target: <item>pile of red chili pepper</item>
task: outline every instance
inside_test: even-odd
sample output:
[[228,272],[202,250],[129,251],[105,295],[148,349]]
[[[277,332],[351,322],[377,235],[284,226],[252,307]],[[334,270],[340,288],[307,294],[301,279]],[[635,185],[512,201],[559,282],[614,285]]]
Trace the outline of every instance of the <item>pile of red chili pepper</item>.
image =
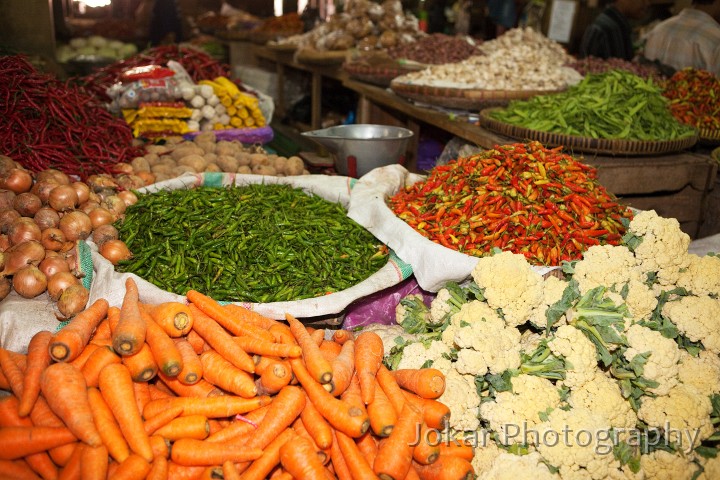
[[578,259],[589,246],[601,244],[619,244],[625,231],[623,219],[632,219],[632,212],[622,205],[597,182],[595,169],[562,152],[562,147],[547,149],[538,142],[504,145],[433,168],[426,179],[402,190],[388,200],[393,212],[422,235],[439,244],[472,256],[482,256],[497,248],[525,255],[529,262],[536,265],[558,265],[561,261]]
[[141,154],[138,148],[132,146],[133,135],[125,120],[114,116],[94,97],[80,87],[67,84],[50,75],[38,71],[23,55],[0,56],[0,153],[9,156],[27,169],[36,172],[51,168],[85,179],[90,175],[113,172],[113,167],[119,162],[128,162],[134,157]]
[[150,48],[124,60],[116,62],[99,69],[91,74],[79,79],[83,86],[102,99],[106,101],[110,100],[106,93],[107,89],[120,80],[124,72],[134,67],[150,65],[156,65],[165,66],[169,60],[174,60],[181,64],[195,82],[205,79],[211,79],[219,76],[230,77],[230,66],[219,62],[203,51],[197,48],[181,46],[176,44],[171,44]]
[[670,109],[673,115],[681,122],[695,127],[701,130],[720,130],[720,79],[711,72],[702,69],[686,68],[675,73],[666,83],[663,95],[670,100]]

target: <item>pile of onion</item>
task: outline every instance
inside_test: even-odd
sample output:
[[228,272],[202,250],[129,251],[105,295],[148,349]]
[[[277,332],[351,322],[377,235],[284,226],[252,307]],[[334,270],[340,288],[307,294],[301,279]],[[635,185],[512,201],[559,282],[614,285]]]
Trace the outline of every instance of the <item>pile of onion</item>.
[[61,319],[67,319],[84,310],[89,299],[89,290],[82,285],[82,273],[77,266],[77,247],[80,240],[90,240],[97,244],[100,253],[114,264],[132,256],[125,243],[118,239],[118,231],[112,224],[122,217],[127,207],[137,201],[135,194],[122,188],[110,175],[98,175],[90,177],[87,183],[74,180],[61,171],[50,169],[33,174],[5,156],[0,155],[0,301],[12,291],[25,298],[34,298],[45,293],[55,302]]

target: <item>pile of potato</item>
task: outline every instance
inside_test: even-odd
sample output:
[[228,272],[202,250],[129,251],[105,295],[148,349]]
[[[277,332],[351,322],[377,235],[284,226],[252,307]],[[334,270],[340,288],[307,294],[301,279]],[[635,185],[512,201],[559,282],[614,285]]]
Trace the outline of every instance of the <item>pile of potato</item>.
[[217,140],[214,132],[202,132],[189,141],[181,138],[171,138],[163,145],[148,145],[144,156],[134,158],[130,164],[134,172],[150,172],[157,182],[177,177],[185,173],[220,172],[277,176],[289,176],[309,174],[302,159],[296,156],[286,157],[268,153],[260,146],[244,146],[241,142],[233,141]]

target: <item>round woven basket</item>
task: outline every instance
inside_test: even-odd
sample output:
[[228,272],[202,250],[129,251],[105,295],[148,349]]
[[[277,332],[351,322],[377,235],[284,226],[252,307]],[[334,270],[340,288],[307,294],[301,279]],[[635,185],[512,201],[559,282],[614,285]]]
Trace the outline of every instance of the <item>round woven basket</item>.
[[336,51],[320,51],[313,48],[303,47],[296,52],[295,57],[296,62],[317,65],[340,65],[345,61],[348,54],[348,50]]
[[390,86],[392,80],[401,75],[424,68],[425,67],[412,67],[404,66],[396,62],[387,62],[383,64],[371,65],[361,61],[347,62],[343,64],[343,70],[347,72],[350,77],[357,80],[379,86],[386,87]]

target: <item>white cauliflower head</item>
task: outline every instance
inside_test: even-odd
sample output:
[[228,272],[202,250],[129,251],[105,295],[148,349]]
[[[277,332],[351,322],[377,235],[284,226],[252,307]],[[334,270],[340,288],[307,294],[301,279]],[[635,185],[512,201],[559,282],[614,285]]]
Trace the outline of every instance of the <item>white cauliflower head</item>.
[[506,323],[510,326],[518,326],[527,322],[533,309],[541,303],[543,297],[542,276],[534,270],[523,255],[505,251],[504,252],[490,256],[480,258],[472,272],[472,277],[479,287],[484,290],[484,295],[489,305],[495,309],[501,309]]
[[698,476],[697,480],[712,480],[720,478],[720,456],[717,456],[713,458],[700,458],[700,462],[703,468],[703,472]]
[[689,265],[679,276],[676,285],[684,288],[696,295],[703,295],[716,294],[720,292],[720,257],[708,255],[700,256],[689,254]]
[[445,377],[445,392],[437,399],[449,407],[450,411],[450,427],[458,431],[472,431],[477,430],[480,424],[478,416],[478,408],[480,403],[480,399],[475,384],[475,377],[472,375],[463,375],[455,370],[450,370]]
[[656,308],[658,301],[654,291],[644,283],[637,279],[632,279],[628,284],[628,290],[625,302],[631,316],[635,321],[646,320],[650,318]]
[[697,465],[695,465],[686,457],[677,453],[673,453],[663,450],[656,450],[645,455],[642,455],[640,459],[641,470],[645,473],[646,478],[655,480],[690,480],[693,476],[697,469]]
[[568,403],[574,408],[583,408],[591,410],[607,419],[612,427],[629,429],[634,427],[637,422],[637,417],[631,405],[623,396],[617,382],[598,370],[592,380],[579,387],[573,389],[568,399]]
[[677,327],[680,332],[693,342],[701,342],[706,349],[720,355],[720,299],[707,296],[683,296],[676,300],[667,302],[662,309],[662,315],[670,319]]
[[552,473],[539,453],[534,452],[524,455],[517,455],[507,452],[501,452],[494,460],[489,469],[482,471],[477,471],[479,474],[478,480],[519,480],[523,479],[542,480],[560,480],[561,477],[556,473]]
[[[541,301],[532,312],[529,319],[533,325],[542,330],[547,329],[547,322],[546,313],[549,307],[562,299],[563,293],[569,283],[554,276],[549,276],[542,281],[543,296]],[[564,315],[553,324],[556,328],[566,323],[566,318]]]
[[604,286],[611,290],[614,286],[619,291],[623,285],[634,279],[640,280],[641,272],[636,268],[637,260],[631,251],[626,246],[602,245],[595,245],[588,248],[583,254],[583,258],[575,264],[573,277],[578,283],[579,291],[583,294],[592,289],[599,286]]
[[422,342],[416,342],[405,346],[403,350],[401,359],[396,369],[419,369],[428,361],[432,361],[434,368],[435,361],[450,353],[449,347],[441,341],[433,340],[427,345]]
[[471,462],[474,470],[478,475],[482,475],[482,472],[489,471],[494,461],[504,450],[498,447],[496,443],[486,437],[482,437],[475,445],[473,458]]
[[664,337],[661,333],[639,325],[635,324],[630,326],[626,332],[626,336],[629,346],[623,355],[629,362],[638,355],[650,352],[643,370],[643,377],[659,383],[658,387],[648,387],[646,391],[658,395],[667,395],[670,391],[679,381],[678,377],[679,367],[678,363],[681,357],[681,352],[676,342],[672,339]]
[[599,369],[596,355],[597,351],[595,345],[578,329],[570,325],[563,325],[556,331],[554,336],[548,342],[548,346],[554,355],[562,357],[572,366],[566,371],[566,377],[563,384],[572,389],[579,387],[593,379]]
[[699,352],[698,356],[694,357],[685,351],[681,351],[679,374],[679,379],[683,384],[692,386],[699,391],[702,395],[709,396],[720,393],[720,357],[715,353],[704,350]]

